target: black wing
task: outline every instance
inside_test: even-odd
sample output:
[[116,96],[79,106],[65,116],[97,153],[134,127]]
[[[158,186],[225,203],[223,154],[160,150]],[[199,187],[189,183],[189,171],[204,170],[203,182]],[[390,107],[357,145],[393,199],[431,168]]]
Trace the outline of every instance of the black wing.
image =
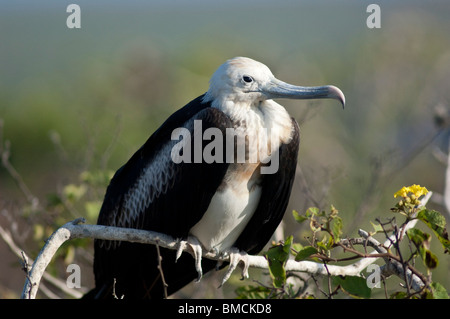
[[288,204],[294,179],[297,162],[300,139],[300,134],[297,122],[292,117],[292,123],[294,132],[290,143],[281,145],[279,153],[279,168],[277,172],[273,174],[266,174],[263,181],[261,199],[255,212],[244,230],[237,240],[234,246],[251,254],[256,254],[260,252],[270,239],[281,221],[283,217]]
[[[175,113],[164,123],[114,176],[108,187],[97,224],[151,230],[168,234],[178,238],[186,237],[191,227],[199,221],[208,207],[213,196],[221,182],[228,167],[228,163],[194,163],[194,120],[201,120],[202,132],[211,127],[220,128],[224,135],[226,127],[232,127],[230,119],[223,113],[215,108],[211,108],[209,103],[202,103],[202,95]],[[154,246],[124,242],[116,242],[95,240],[94,270],[96,283],[95,293],[97,297],[111,297],[114,279],[116,296],[124,295],[129,298],[163,297],[163,289],[157,264],[157,254]],[[192,257],[184,253],[175,265],[175,251],[161,249],[165,279],[169,286],[169,294],[193,280],[197,276]],[[172,130],[185,127],[191,136],[191,163],[174,163],[171,157],[172,147],[180,141],[171,141]],[[213,261],[205,261],[204,267],[206,271],[214,266]]]

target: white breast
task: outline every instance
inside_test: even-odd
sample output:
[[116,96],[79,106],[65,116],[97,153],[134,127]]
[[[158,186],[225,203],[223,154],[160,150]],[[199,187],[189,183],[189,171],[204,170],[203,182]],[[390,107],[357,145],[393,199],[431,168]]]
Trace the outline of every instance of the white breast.
[[[214,195],[208,208],[201,220],[191,229],[190,233],[196,237],[208,251],[213,250],[217,252],[221,252],[232,247],[232,246],[244,229],[255,211],[259,202],[261,194],[261,187],[257,183],[259,178],[254,176],[241,179],[235,178],[224,187],[219,189]],[[230,175],[235,175],[235,164],[231,164],[225,179],[229,179]]]

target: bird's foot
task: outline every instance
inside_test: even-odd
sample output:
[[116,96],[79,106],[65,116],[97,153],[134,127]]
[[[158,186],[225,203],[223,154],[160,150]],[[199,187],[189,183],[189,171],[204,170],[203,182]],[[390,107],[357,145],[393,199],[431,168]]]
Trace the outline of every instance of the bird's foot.
[[195,262],[195,268],[198,274],[198,276],[196,282],[198,282],[201,280],[203,273],[201,264],[202,256],[202,247],[200,243],[197,238],[192,236],[188,236],[187,240],[179,240],[179,242],[176,254],[176,261],[179,259],[182,253],[188,246],[191,251],[191,253],[194,258]]
[[240,279],[242,280],[245,278],[249,278],[248,269],[249,268],[248,257],[247,253],[245,251],[241,251],[238,249],[233,247],[223,253],[223,257],[229,256],[230,262],[229,266],[226,273],[223,278],[219,288],[223,286],[223,285],[230,277],[233,272],[240,263],[242,271],[241,274],[242,278]]

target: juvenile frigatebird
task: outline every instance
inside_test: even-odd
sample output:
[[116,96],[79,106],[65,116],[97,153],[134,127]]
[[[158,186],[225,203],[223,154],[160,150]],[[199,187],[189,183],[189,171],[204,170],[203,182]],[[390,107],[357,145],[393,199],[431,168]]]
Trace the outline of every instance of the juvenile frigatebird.
[[[216,266],[216,261],[195,259],[189,254],[181,254],[181,248],[187,244],[201,256],[201,250],[213,251],[245,262],[246,254],[258,254],[267,243],[282,219],[288,203],[295,174],[300,137],[298,124],[282,106],[272,100],[279,98],[302,99],[318,99],[329,98],[339,100],[344,106],[345,98],[341,90],[334,86],[303,87],[291,85],[276,79],[267,66],[249,58],[237,57],[227,61],[213,74],[208,91],[171,115],[150,137],[146,142],[115,174],[108,186],[97,224],[157,231],[180,239],[180,251],[161,249],[162,269],[169,295]],[[155,246],[136,243],[96,240],[94,261],[95,287],[89,296],[99,298],[112,298],[113,294],[127,298],[164,298],[164,290]]]

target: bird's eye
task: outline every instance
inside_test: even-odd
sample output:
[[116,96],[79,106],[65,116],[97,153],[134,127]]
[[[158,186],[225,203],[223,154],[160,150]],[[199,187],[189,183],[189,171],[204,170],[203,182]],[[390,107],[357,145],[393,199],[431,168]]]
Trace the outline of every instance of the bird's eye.
[[249,76],[245,75],[242,77],[242,79],[245,83],[249,83],[253,82],[253,78]]

